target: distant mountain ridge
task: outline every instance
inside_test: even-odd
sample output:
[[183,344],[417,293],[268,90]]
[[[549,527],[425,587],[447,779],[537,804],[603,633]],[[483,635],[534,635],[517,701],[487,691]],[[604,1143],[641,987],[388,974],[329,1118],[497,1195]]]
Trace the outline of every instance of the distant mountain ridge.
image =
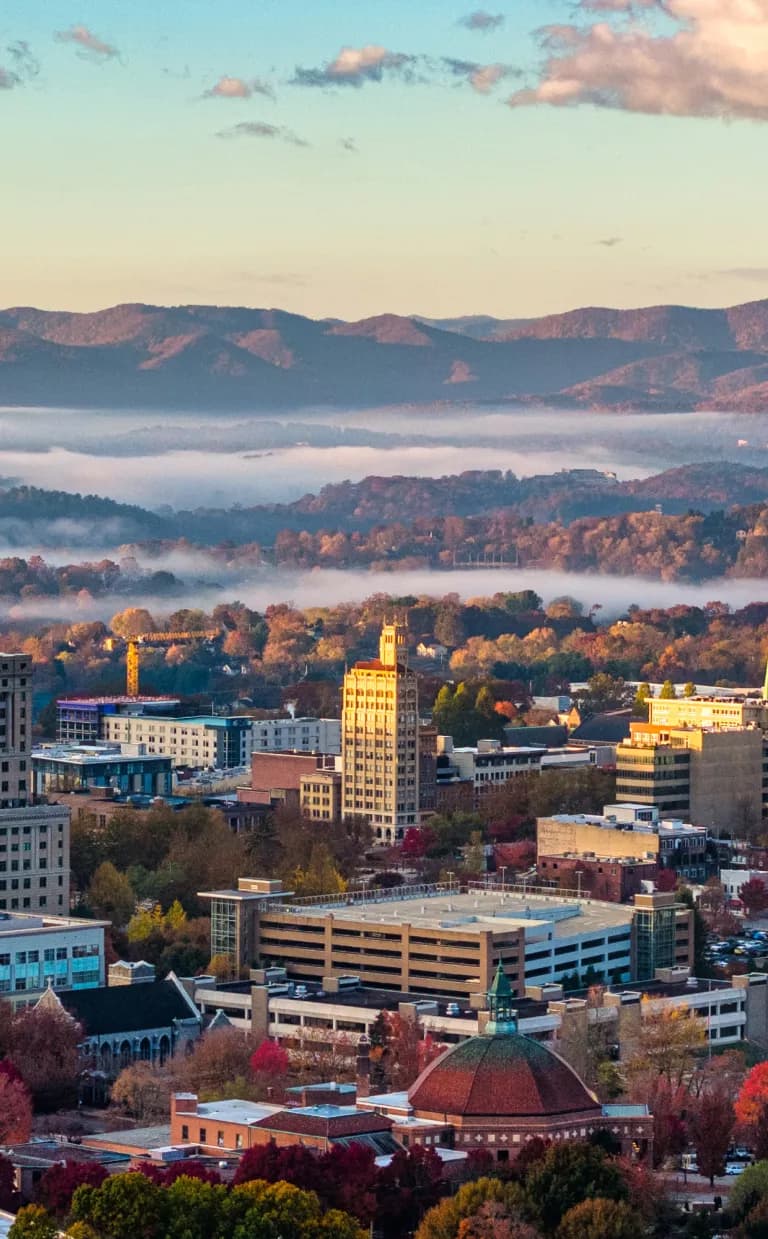
[[667,305],[628,311],[591,307],[531,320],[471,316],[440,320],[384,314],[351,323],[309,318],[279,310],[241,307],[121,305],[88,314],[17,307],[0,311],[0,404],[146,409],[265,412],[321,406],[364,407],[513,402],[602,409],[728,409],[759,412],[768,409],[768,299],[727,308],[710,310]]
[[542,523],[557,521],[567,524],[584,517],[611,517],[648,511],[660,506],[666,515],[681,514],[693,509],[706,513],[743,505],[768,505],[768,470],[722,461],[681,466],[652,477],[621,482],[612,474],[584,468],[524,478],[500,470],[476,471],[434,478],[407,476],[369,476],[360,481],[331,484],[294,502],[225,509],[201,508],[176,512],[155,512],[92,495],[71,494],[0,482],[0,555],[33,542],[47,548],[78,546],[113,549],[125,543],[162,543],[183,540],[200,546],[271,544],[280,532],[366,532],[375,527],[399,522],[428,524],[435,519],[509,515]]

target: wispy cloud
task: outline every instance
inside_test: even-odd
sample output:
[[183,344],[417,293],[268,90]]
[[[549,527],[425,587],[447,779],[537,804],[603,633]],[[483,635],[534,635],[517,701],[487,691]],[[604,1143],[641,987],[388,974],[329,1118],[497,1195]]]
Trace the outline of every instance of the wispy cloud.
[[768,267],[754,266],[747,267],[737,267],[722,269],[718,272],[719,275],[741,279],[748,281],[768,284]]
[[368,81],[381,82],[387,75],[408,76],[412,71],[416,57],[404,53],[394,52],[378,44],[367,44],[360,48],[344,47],[333,60],[320,67],[308,68],[297,66],[292,80],[294,85],[314,87],[341,86],[359,87]]
[[37,75],[39,71],[39,63],[33,54],[27,41],[20,40],[7,45],[5,51],[11,67],[0,66],[0,90],[9,90],[24,83]]
[[118,53],[118,49],[95,35],[88,27],[82,24],[76,24],[65,30],[55,32],[55,39],[60,42],[73,44],[77,47],[79,54],[95,60],[104,60],[116,57]]
[[504,14],[495,14],[484,10],[478,9],[466,15],[460,19],[459,24],[470,30],[486,33],[497,30],[503,26],[506,20]]
[[222,76],[211,88],[204,92],[204,98],[243,99],[248,99],[256,95],[274,99],[275,95],[271,85],[259,78],[247,79],[229,76]]
[[[550,25],[537,32],[544,59],[536,83],[513,94],[508,102],[512,108],[540,104],[563,107],[584,104],[647,114],[738,119],[768,120],[768,0],[580,0],[580,12],[604,14],[605,20],[584,24]],[[640,10],[657,10],[676,26],[668,34],[645,28],[636,20],[627,24],[625,18]]]
[[619,236],[608,237],[599,239],[594,244],[607,248],[612,248],[622,243],[623,242],[623,238]]
[[438,67],[444,67],[454,78],[462,79],[472,87],[477,93],[488,94],[499,82],[508,77],[519,76],[519,72],[510,66],[499,63],[493,64],[481,64],[476,62],[443,57],[438,63]]
[[299,147],[309,147],[309,143],[291,130],[283,126],[278,126],[264,122],[241,122],[232,126],[217,132],[216,136],[223,139],[252,138],[278,140]]
[[348,47],[343,48],[335,59],[318,68],[296,68],[292,84],[300,86],[322,87],[349,86],[358,88],[367,83],[380,83],[389,78],[395,78],[408,84],[444,84],[446,80],[462,79],[478,93],[487,94],[505,77],[518,75],[516,70],[504,64],[483,64],[476,61],[445,57],[430,57],[424,55],[391,51],[379,45],[369,44],[357,49]]

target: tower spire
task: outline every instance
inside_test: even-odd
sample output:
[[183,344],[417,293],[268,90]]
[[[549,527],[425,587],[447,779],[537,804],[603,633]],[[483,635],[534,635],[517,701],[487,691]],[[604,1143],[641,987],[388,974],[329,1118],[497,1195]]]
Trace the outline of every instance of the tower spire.
[[518,1032],[517,1012],[513,1005],[514,997],[512,987],[500,960],[492,984],[486,996],[489,1017],[484,1030],[485,1035],[492,1036],[513,1034]]

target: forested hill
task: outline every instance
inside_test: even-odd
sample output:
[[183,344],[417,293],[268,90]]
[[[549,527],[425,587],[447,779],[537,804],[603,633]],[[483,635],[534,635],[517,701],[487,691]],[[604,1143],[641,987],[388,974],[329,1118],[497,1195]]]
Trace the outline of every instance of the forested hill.
[[583,517],[609,517],[661,508],[666,515],[682,514],[693,508],[702,512],[768,502],[768,470],[718,462],[683,466],[649,478],[620,482],[612,474],[591,470],[574,470],[525,478],[503,471],[478,471],[437,478],[370,476],[359,482],[332,484],[293,503],[158,513],[99,497],[0,484],[0,545],[11,549],[37,543],[43,547],[72,546],[112,549],[124,543],[185,539],[204,546],[225,542],[270,545],[281,531],[305,532],[336,531],[352,534],[395,522],[413,522],[504,513],[540,523],[555,521],[567,523]]
[[382,314],[355,322],[317,320],[275,309],[186,305],[173,307],[128,303],[92,313],[55,312],[20,306],[0,311],[0,405],[227,411],[238,409],[253,413],[320,406],[363,407],[512,401],[604,408],[768,410],[768,299],[719,311],[665,305],[630,311],[590,308],[536,320],[500,320],[478,317],[440,321]]

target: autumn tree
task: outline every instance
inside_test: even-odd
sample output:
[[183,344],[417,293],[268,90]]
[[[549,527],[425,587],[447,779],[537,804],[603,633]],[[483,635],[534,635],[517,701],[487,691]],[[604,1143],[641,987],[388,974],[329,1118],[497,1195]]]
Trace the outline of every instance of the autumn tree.
[[82,1028],[63,1010],[38,1006],[17,1012],[10,1027],[8,1043],[8,1056],[18,1070],[31,1094],[36,1109],[46,1111],[71,1103],[74,1099],[80,1066],[78,1046],[82,1038]]
[[647,1232],[647,1228],[641,1216],[624,1201],[598,1197],[584,1200],[566,1212],[556,1231],[556,1239],[643,1239]]
[[33,1114],[31,1097],[27,1088],[23,1082],[4,1073],[0,1073],[0,1145],[23,1143],[28,1140],[31,1132]]
[[[520,1219],[525,1202],[523,1192],[518,1184],[502,1182],[499,1178],[481,1177],[462,1185],[455,1194],[444,1199],[426,1213],[416,1233],[416,1239],[458,1239],[462,1223],[474,1221],[489,1206],[498,1207],[508,1219]],[[514,1239],[524,1239],[522,1235],[517,1236],[513,1230]],[[525,1239],[533,1238],[526,1235]]]
[[248,1096],[250,1084],[250,1063],[254,1050],[253,1042],[249,1035],[233,1027],[227,1027],[208,1032],[196,1043],[193,1051],[184,1060],[177,1060],[175,1066],[178,1080],[184,1089],[197,1093],[204,1099]]
[[173,1082],[168,1070],[147,1062],[136,1062],[124,1068],[117,1077],[111,1089],[111,1100],[113,1105],[118,1107],[139,1123],[146,1124],[167,1119]]
[[526,1180],[526,1194],[533,1218],[546,1233],[553,1233],[569,1210],[587,1200],[599,1197],[614,1201],[626,1201],[629,1193],[626,1181],[618,1165],[597,1148],[589,1144],[568,1143],[550,1147],[543,1159],[532,1166]]
[[38,1184],[36,1194],[37,1202],[57,1218],[62,1219],[68,1216],[75,1191],[84,1184],[99,1188],[108,1175],[106,1169],[97,1162],[82,1162],[66,1160],[51,1165],[43,1174]]
[[112,921],[116,925],[121,927],[127,924],[133,913],[136,902],[135,894],[126,876],[118,871],[110,861],[104,861],[95,871],[86,895],[86,902],[96,916]]
[[739,889],[738,895],[749,917],[757,916],[768,908],[768,889],[763,881],[759,878],[755,877],[743,884]]
[[709,1178],[713,1187],[715,1176],[724,1174],[727,1155],[735,1123],[735,1113],[730,1091],[725,1080],[715,1080],[698,1099],[689,1120],[689,1135],[696,1151],[699,1173]]
[[57,1239],[60,1232],[57,1222],[41,1205],[31,1204],[21,1208],[8,1232],[9,1239]]

